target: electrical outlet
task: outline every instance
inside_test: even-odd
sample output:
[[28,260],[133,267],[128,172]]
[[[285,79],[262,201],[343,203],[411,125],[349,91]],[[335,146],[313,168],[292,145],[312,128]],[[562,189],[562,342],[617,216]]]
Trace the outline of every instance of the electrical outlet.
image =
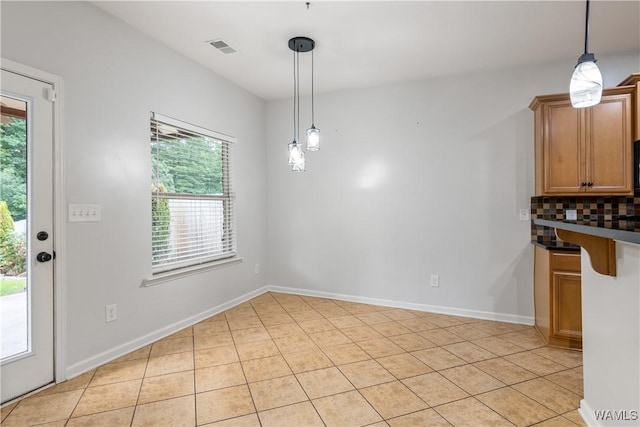
[[105,321],[107,322],[111,322],[117,320],[117,305],[115,304],[110,304],[112,305],[107,305],[105,308]]
[[530,220],[530,216],[529,209],[520,209],[520,215],[519,213],[520,219],[520,221],[528,221]]
[[568,220],[577,220],[577,210],[573,209],[570,209],[565,211],[565,219]]
[[260,270],[260,266],[259,264],[255,264],[254,268],[254,272],[256,275],[259,274]]
[[430,279],[430,286],[435,287],[439,287],[439,276],[436,274],[431,274]]

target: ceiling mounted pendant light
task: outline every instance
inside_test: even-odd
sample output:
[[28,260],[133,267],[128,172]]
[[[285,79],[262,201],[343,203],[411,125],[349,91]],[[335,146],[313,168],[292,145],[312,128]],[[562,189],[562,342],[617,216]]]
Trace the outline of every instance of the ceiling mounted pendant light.
[[310,128],[306,130],[307,136],[307,149],[310,151],[316,151],[320,149],[319,142],[320,144],[320,130],[315,127],[314,114],[314,61],[313,50],[311,51],[312,57],[311,82],[311,98],[312,120],[312,124]]
[[315,41],[307,37],[294,37],[289,40],[288,45],[290,49],[294,52],[293,60],[294,70],[294,89],[293,100],[294,136],[293,141],[288,145],[289,161],[293,171],[305,171],[305,154],[302,145],[299,141],[300,91],[300,78],[299,53],[312,52],[312,96],[311,100],[312,118],[312,126],[306,131],[307,137],[307,150],[316,152],[319,148],[319,131],[314,124],[314,99],[313,76],[313,50],[315,46]]
[[590,1],[586,0],[585,40],[584,47],[584,52],[579,58],[571,79],[570,88],[570,97],[573,108],[582,108],[592,106],[598,104],[601,99],[603,82],[601,73],[596,64],[596,59],[594,54],[588,52],[589,14]]
[[293,61],[294,79],[293,102],[293,141],[288,144],[288,150],[289,156],[288,163],[294,171],[304,171],[304,158],[301,145],[297,142],[299,114],[298,111],[298,90],[297,55],[294,55]]

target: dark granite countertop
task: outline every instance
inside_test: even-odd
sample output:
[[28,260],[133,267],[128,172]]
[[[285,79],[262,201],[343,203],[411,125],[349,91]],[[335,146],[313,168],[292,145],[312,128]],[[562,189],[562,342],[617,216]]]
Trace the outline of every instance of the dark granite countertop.
[[538,218],[534,219],[534,224],[548,227],[557,228],[580,233],[608,238],[616,240],[640,244],[640,220],[634,217],[620,218],[615,221],[587,221],[589,220],[577,221],[542,219]]
[[546,236],[539,236],[537,240],[531,240],[533,244],[547,250],[552,250],[574,252],[579,252],[581,248],[577,245],[559,240]]

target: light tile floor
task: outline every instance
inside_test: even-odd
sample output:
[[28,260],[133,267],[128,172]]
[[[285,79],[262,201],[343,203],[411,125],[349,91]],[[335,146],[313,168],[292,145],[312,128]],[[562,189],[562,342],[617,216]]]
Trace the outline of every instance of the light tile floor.
[[65,382],[2,409],[2,425],[6,427],[43,425],[48,427],[77,426],[318,426],[518,426],[537,425],[547,427],[585,425],[577,411],[582,394],[582,353],[546,347],[533,327],[287,294],[267,293],[85,374]]

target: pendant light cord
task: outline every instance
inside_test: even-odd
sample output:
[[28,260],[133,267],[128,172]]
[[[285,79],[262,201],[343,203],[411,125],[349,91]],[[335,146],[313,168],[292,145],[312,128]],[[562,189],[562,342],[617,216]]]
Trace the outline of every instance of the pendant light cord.
[[293,140],[296,141],[296,86],[296,54],[294,50],[293,61],[293,79],[294,83],[293,92]]
[[589,21],[590,1],[586,0],[586,10],[585,31],[585,38],[584,53],[587,54],[588,52],[588,43],[589,25]]
[[299,87],[300,83],[299,72],[300,72],[299,59],[299,53],[296,49],[295,57],[296,57],[297,79],[296,97],[297,99],[297,122],[296,137],[296,141],[299,137],[300,109],[300,104],[299,99],[300,95],[300,91]]
[[312,97],[311,102],[312,106],[312,125],[313,127],[315,123],[314,116],[314,53],[312,48],[311,52],[312,60],[312,70],[311,74],[312,86]]

